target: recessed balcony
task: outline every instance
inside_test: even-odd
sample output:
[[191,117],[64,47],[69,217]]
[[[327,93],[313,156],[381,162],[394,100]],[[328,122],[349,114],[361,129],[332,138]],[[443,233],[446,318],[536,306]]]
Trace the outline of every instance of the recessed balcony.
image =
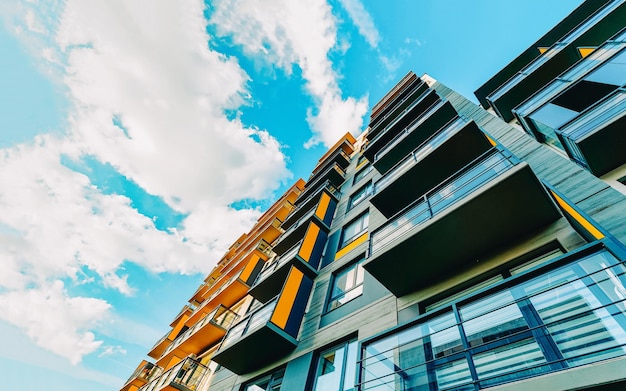
[[317,276],[317,271],[326,239],[326,235],[319,230],[311,247],[310,241],[305,238],[279,257],[275,258],[272,262],[266,264],[264,268],[259,274],[254,284],[248,293],[258,300],[264,303],[268,301],[280,293],[282,287],[292,266],[294,266],[311,278],[313,279]]
[[395,138],[399,134],[403,132],[405,128],[409,127],[423,116],[435,105],[442,100],[434,90],[426,90],[419,98],[414,101],[394,118],[389,124],[379,131],[374,133],[368,132],[368,142],[362,154],[371,162],[375,162],[376,153]]
[[370,140],[376,137],[388,127],[399,116],[417,101],[424,97],[429,88],[427,84],[420,80],[420,82],[414,85],[408,92],[408,93],[392,105],[389,106],[389,108],[384,115],[378,117],[371,123],[368,132],[368,136]]
[[215,362],[240,375],[261,369],[284,357],[296,348],[298,343],[297,338],[306,305],[314,282],[298,269],[292,267],[280,295],[255,310],[229,329],[227,334],[224,338],[219,349],[211,359]]
[[419,116],[392,139],[375,153],[373,165],[379,172],[384,173],[390,169],[403,157],[412,151],[435,133],[439,131],[457,117],[457,112],[449,102],[445,101],[439,101],[435,103]]
[[144,385],[154,377],[159,375],[161,368],[152,363],[143,360],[134,372],[129,378],[124,385],[119,391],[136,391]]
[[397,296],[402,296],[454,274],[474,264],[484,254],[495,248],[500,243],[508,243],[556,220],[560,215],[542,185],[526,163],[519,163],[507,154],[494,148],[486,153],[474,162],[415,201],[372,232],[368,257],[364,265],[366,270]]
[[198,354],[208,347],[218,342],[225,335],[228,328],[238,319],[238,315],[223,305],[220,305],[209,313],[200,318],[200,320],[177,337],[166,349],[158,361],[159,364],[165,365],[174,357],[183,357],[192,354]]
[[390,217],[441,182],[461,169],[491,148],[492,144],[474,122],[466,122],[459,117],[444,126],[425,140],[374,183],[373,195],[369,202],[387,217]]
[[210,372],[208,368],[192,358],[186,358],[179,363],[168,370],[139,389],[139,391],[193,391],[197,390],[203,378]]
[[626,90],[620,89],[614,94],[608,97],[595,106],[584,112],[574,120],[557,130],[559,136],[564,147],[572,159],[584,167],[588,168],[594,175],[601,176],[626,163],[626,116]]
[[307,182],[305,188],[298,198],[295,203],[297,207],[303,201],[313,194],[318,191],[321,186],[324,186],[327,181],[337,188],[341,186],[345,179],[345,171],[337,164],[335,163],[330,166],[319,174],[317,176],[315,180]]
[[[345,152],[343,148],[338,148],[314,169],[311,174],[307,182],[310,182],[316,180],[318,176],[331,166],[334,164],[336,164],[344,170],[350,163],[350,156]],[[348,140],[344,140],[343,144],[349,145]],[[346,148],[347,151],[351,149]]]

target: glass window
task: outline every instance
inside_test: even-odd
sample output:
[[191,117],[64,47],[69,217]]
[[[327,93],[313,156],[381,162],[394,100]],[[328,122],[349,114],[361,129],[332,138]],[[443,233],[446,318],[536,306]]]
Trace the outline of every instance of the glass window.
[[357,183],[367,175],[372,170],[372,166],[368,163],[359,171],[355,174],[353,182],[353,185]]
[[250,383],[244,386],[244,391],[279,391],[281,388],[282,382],[284,375],[284,369],[275,372],[270,375],[264,377],[260,379]]
[[367,231],[369,218],[369,213],[367,212],[356,219],[344,227],[342,232],[340,244],[340,248],[344,247],[362,234]]
[[339,307],[348,302],[361,295],[363,290],[363,285],[364,274],[363,263],[364,259],[361,259],[360,261],[341,271],[335,275],[332,282],[331,293],[327,309],[329,311]]
[[350,210],[357,205],[367,198],[372,192],[373,187],[371,181],[351,195],[348,204],[348,210]]
[[349,391],[354,390],[356,376],[357,345],[357,341],[351,341],[332,348],[321,353],[318,361],[314,389],[314,391]]

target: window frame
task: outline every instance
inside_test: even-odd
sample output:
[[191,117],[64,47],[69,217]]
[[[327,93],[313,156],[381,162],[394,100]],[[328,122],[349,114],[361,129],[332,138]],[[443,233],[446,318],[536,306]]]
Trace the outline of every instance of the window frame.
[[[331,353],[337,354],[335,353],[343,347],[344,352],[341,364],[341,371],[339,375],[339,382],[337,390],[333,387],[331,391],[349,391],[356,390],[357,370],[359,348],[359,344],[357,338],[354,338],[338,343],[319,351],[315,356],[316,357],[314,370],[312,372],[314,377],[311,386],[311,390],[315,391],[320,377],[320,368],[324,355]],[[353,374],[352,384],[346,384],[348,372],[348,366],[352,366],[352,376]],[[352,386],[347,389],[346,386]],[[338,365],[334,365],[335,369]],[[326,387],[323,391],[327,391]]]
[[[373,191],[373,182],[370,180],[365,184],[357,190],[350,195],[347,207],[347,212],[350,211],[367,199],[368,197],[372,195]],[[359,202],[354,203],[355,196],[363,197],[357,201]],[[364,192],[364,195],[360,194]]]
[[[363,213],[353,219],[342,227],[340,237],[338,250],[339,250],[347,246],[362,235],[368,231],[369,225],[369,209]],[[365,218],[366,222],[361,224],[361,229],[357,232],[346,239],[346,231],[359,221]]]
[[[324,307],[324,315],[325,314],[342,307],[363,295],[364,279],[365,270],[363,266],[365,259],[365,254],[362,254],[347,265],[336,271],[332,274],[329,284],[328,292]],[[334,294],[334,291],[337,286],[336,284],[343,275],[348,274],[354,270],[354,276],[351,282],[352,286],[348,289],[344,288],[338,288],[343,291],[338,294]],[[332,306],[333,302],[345,297],[356,290],[361,290],[356,295],[343,302],[338,302],[338,306]]]
[[369,161],[366,165],[365,163],[363,168],[362,168],[354,174],[354,176],[352,185],[354,186],[355,185],[368,175],[371,171],[372,171],[373,167]]

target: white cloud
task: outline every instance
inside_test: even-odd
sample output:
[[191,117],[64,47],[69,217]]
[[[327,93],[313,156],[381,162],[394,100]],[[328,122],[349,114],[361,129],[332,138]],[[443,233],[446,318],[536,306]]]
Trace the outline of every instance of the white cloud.
[[[62,67],[51,73],[65,89],[72,109],[62,136],[42,135],[32,142],[0,150],[0,181],[12,187],[0,195],[0,260],[4,269],[0,276],[0,306],[4,319],[23,329],[35,343],[76,363],[103,345],[94,332],[100,327],[99,320],[114,309],[100,298],[72,297],[59,280],[82,282],[84,269],[94,272],[100,285],[129,295],[135,292],[121,266],[129,260],[153,272],[207,273],[234,239],[247,230],[261,213],[257,210],[235,210],[227,206],[238,199],[265,199],[290,176],[279,143],[266,131],[245,126],[238,120],[229,120],[223,112],[246,103],[248,77],[236,60],[209,49],[203,1],[125,1],[70,0],[49,2],[44,6],[23,2],[10,7],[13,16],[5,18],[44,69]],[[106,163],[151,194],[162,197],[173,209],[188,216],[180,226],[168,233],[156,229],[152,219],[136,212],[127,196],[104,194],[90,183],[89,178],[61,164],[62,155],[78,161],[87,155]],[[120,118],[129,136],[113,124],[113,118]]]
[[380,35],[371,16],[359,0],[340,0],[340,2],[359,31],[359,32],[365,39],[371,47],[376,48],[380,40]]
[[102,352],[98,354],[99,359],[100,358],[110,356],[121,355],[125,355],[127,354],[127,350],[120,346],[105,346],[102,348]]
[[231,37],[235,43],[242,46],[248,55],[262,57],[270,64],[277,66],[290,73],[294,64],[299,67],[306,82],[305,87],[316,103],[316,108],[310,110],[307,119],[314,133],[307,147],[320,142],[330,147],[344,134],[349,131],[356,135],[360,133],[367,108],[367,97],[344,99],[338,84],[338,76],[334,71],[328,55],[337,46],[336,29],[336,22],[329,5],[323,0],[294,1],[286,0],[269,0],[262,3],[252,0],[223,0],[215,2],[210,22],[216,26],[218,34]]

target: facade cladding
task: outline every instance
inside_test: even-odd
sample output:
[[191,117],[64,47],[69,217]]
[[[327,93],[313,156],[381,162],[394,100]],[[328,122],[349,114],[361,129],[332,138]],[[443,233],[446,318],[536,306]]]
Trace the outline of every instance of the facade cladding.
[[626,188],[623,183],[626,176],[626,32],[626,1],[587,1],[477,91],[481,108],[429,77],[408,73],[372,110],[368,131],[357,140],[348,133],[323,155],[307,182],[298,181],[233,245],[171,323],[171,329],[148,353],[152,360],[142,362],[121,390],[292,391],[475,390],[479,389],[512,390],[626,389]]

